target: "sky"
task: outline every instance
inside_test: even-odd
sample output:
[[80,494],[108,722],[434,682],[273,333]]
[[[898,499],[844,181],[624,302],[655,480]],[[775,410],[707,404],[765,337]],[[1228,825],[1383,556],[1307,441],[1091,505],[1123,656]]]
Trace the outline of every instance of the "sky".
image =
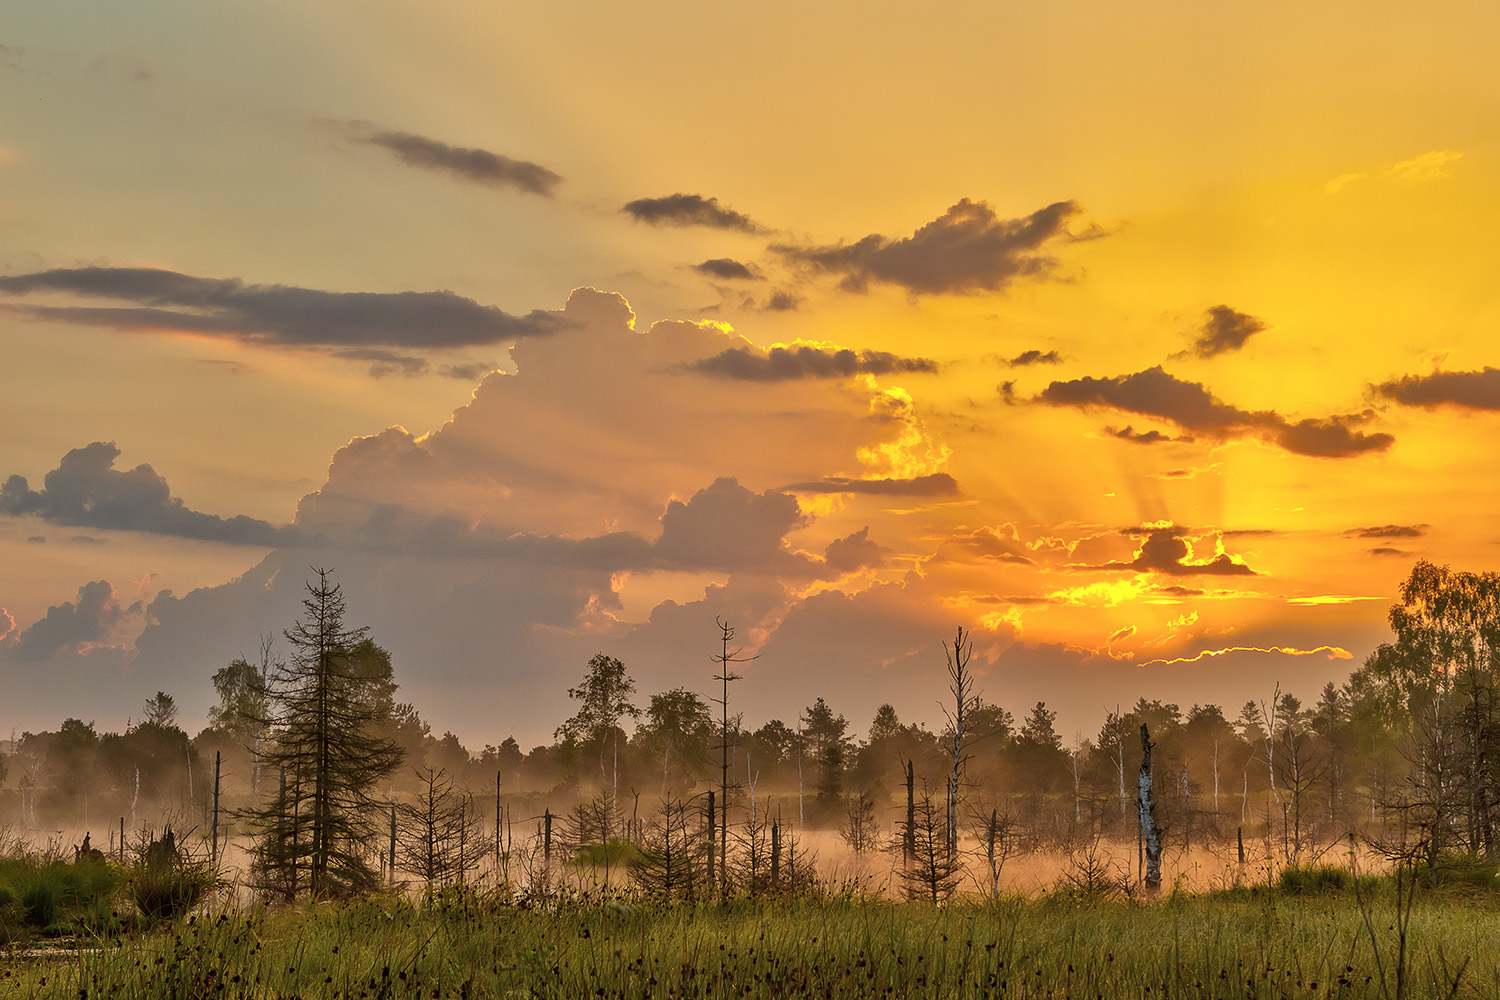
[[721,619],[750,659],[730,695],[747,724],[793,719],[820,695],[860,733],[883,701],[908,721],[941,725],[946,641],[970,633],[981,696],[1020,715],[1043,699],[1070,744],[1140,697],[1237,709],[1282,687],[1310,702],[1386,640],[1388,607],[1417,559],[1482,571],[1496,565],[1500,370],[1494,220],[1500,217],[1500,96],[1491,49],[1500,13],[1485,3],[936,3],[390,3],[78,3],[13,7],[0,26],[0,712],[3,731],[53,729],[67,716],[119,729],[160,689],[174,695],[189,730],[206,720],[213,672],[290,626],[315,568],[331,569],[355,624],[392,652],[401,696],[474,749],[513,734],[527,746],[550,741],[592,654],[622,658],[641,702],[672,687],[710,694]]

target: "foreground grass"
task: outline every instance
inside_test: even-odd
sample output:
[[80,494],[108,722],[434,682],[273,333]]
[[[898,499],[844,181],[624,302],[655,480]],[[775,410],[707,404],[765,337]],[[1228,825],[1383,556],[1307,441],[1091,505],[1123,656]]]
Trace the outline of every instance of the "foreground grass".
[[[1055,899],[936,907],[855,899],[643,906],[575,900],[546,908],[505,906],[472,894],[449,894],[421,905],[397,897],[274,911],[229,913],[178,920],[153,933],[64,958],[0,960],[0,997],[241,998],[635,997],[708,998],[870,997],[1242,998],[1395,996],[1395,914],[1389,899],[1372,904],[1385,973],[1378,967],[1359,907],[1349,895],[1290,897],[1269,891],[1231,896],[1178,896],[1148,906]],[[1490,996],[1500,996],[1500,911],[1488,903],[1448,899],[1419,901],[1410,923],[1408,996]]]

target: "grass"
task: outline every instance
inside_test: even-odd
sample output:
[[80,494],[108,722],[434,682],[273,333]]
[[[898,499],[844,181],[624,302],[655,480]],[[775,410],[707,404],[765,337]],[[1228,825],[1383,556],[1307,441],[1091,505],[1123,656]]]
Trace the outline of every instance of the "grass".
[[[513,905],[473,890],[440,892],[422,903],[392,895],[343,904],[222,913],[178,919],[119,945],[61,959],[0,963],[0,997],[457,998],[720,997],[1146,998],[1379,997],[1385,995],[1358,905],[1348,892],[1290,896],[1270,889],[1253,895],[1172,895],[1150,905],[1062,896],[936,907],[847,896],[824,899],[640,905],[623,900],[574,897],[538,905]],[[1500,932],[1500,909],[1487,902],[1436,895],[1418,900],[1410,927],[1410,997],[1448,997],[1462,962],[1461,995],[1500,996],[1500,956],[1490,944]],[[1370,905],[1381,948],[1394,948],[1395,901],[1383,886]]]

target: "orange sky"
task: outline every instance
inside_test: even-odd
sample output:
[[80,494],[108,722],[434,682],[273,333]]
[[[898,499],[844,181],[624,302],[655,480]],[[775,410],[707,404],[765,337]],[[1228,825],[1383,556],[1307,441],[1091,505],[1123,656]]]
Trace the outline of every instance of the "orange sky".
[[1045,698],[1064,732],[1093,734],[1105,708],[1142,696],[1236,707],[1279,683],[1305,697],[1346,676],[1385,635],[1384,614],[1415,559],[1491,570],[1500,378],[1496,331],[1497,106],[1491,5],[1107,5],[680,5],[270,3],[231,8],[164,2],[148,11],[102,4],[39,7],[8,19],[0,60],[0,419],[9,430],[0,457],[0,492],[0,728],[52,728],[67,714],[121,726],[159,688],[201,719],[215,669],[290,623],[309,565],[335,567],[356,618],[393,652],[405,697],[470,743],[547,740],[588,657],[601,649],[625,660],[642,692],[707,685],[715,614],[733,621],[760,656],[741,687],[748,722],[792,717],[821,694],[861,730],[882,700],[913,721],[938,721],[943,638],[974,628],[987,697],[1018,713]]

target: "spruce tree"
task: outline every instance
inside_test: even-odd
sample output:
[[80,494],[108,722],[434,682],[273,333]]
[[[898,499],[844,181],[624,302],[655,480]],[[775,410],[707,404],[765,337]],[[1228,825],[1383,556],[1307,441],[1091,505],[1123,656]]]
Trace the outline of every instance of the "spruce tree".
[[345,603],[339,586],[331,582],[329,571],[317,569],[317,584],[308,583],[302,618],[284,633],[292,655],[272,673],[268,695],[270,738],[261,744],[260,765],[277,780],[278,791],[268,804],[251,812],[248,817],[259,833],[254,869],[264,888],[288,899],[305,894],[318,900],[372,889],[380,879],[370,860],[383,805],[372,798],[373,789],[396,771],[404,755],[401,747],[380,732],[388,726],[393,685],[385,652],[368,641],[365,628],[349,628],[344,624]]

